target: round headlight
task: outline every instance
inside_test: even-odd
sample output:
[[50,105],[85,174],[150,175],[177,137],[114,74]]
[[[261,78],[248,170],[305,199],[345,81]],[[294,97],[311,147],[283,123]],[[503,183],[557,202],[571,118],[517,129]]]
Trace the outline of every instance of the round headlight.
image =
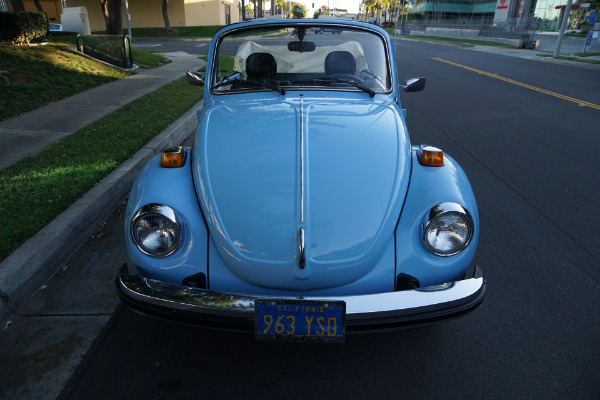
[[473,236],[473,222],[471,216],[465,208],[455,203],[441,203],[430,210],[423,234],[424,245],[433,253],[439,256],[449,256],[457,254],[466,248]]
[[181,228],[179,221],[171,208],[160,204],[149,204],[139,209],[134,215],[131,226],[131,234],[134,242],[139,249],[146,254],[156,257],[164,257],[173,253],[180,244]]

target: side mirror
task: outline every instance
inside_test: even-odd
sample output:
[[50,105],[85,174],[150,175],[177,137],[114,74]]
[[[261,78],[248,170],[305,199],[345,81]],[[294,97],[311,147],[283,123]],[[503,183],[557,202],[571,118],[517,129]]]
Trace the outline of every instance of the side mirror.
[[186,79],[188,83],[188,84],[196,86],[203,86],[205,83],[205,76],[196,72],[188,71],[186,73]]
[[405,92],[415,92],[422,91],[425,87],[426,82],[426,78],[422,77],[418,77],[420,78],[411,78],[407,80],[403,86],[402,86]]

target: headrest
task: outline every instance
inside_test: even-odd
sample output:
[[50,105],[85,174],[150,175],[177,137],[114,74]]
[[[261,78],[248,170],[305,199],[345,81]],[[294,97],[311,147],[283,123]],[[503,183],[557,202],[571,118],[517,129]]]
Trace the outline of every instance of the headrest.
[[277,70],[277,64],[273,55],[269,53],[251,53],[246,60],[246,73],[249,80],[269,80],[275,78]]
[[354,56],[350,52],[346,51],[332,51],[326,56],[325,63],[325,74],[329,76],[330,75],[341,74],[349,74],[354,75],[356,71],[356,60]]

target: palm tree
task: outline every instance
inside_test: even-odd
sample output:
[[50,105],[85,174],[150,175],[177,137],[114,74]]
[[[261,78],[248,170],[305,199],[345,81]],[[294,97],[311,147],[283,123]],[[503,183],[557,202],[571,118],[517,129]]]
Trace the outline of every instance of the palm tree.
[[397,11],[399,7],[399,0],[388,0],[389,2],[390,18],[390,22],[393,21],[397,21],[398,18]]
[[376,7],[376,1],[378,0],[362,0],[361,7],[363,7],[365,11],[365,17],[368,22],[369,14],[373,15],[372,14]]
[[245,14],[248,14],[253,16],[254,14],[253,8],[250,4],[246,4],[245,9]]
[[368,16],[370,11],[371,15],[375,14],[376,20],[376,22],[379,26],[381,21],[380,19],[381,15],[382,3],[383,0],[363,0],[361,6],[364,5],[367,16]]
[[276,0],[276,6],[277,14],[283,14],[283,10],[287,7],[287,1],[285,0]]
[[388,20],[389,13],[390,7],[390,0],[381,0],[381,6],[382,8],[385,12],[385,18],[384,22],[385,24]]

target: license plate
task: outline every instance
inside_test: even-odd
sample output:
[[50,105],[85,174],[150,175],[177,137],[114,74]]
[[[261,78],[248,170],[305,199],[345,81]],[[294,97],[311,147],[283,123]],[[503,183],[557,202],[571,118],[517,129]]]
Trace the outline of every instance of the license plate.
[[279,299],[256,299],[255,304],[255,322],[256,338],[260,340],[306,342],[343,342],[345,333],[345,301]]

